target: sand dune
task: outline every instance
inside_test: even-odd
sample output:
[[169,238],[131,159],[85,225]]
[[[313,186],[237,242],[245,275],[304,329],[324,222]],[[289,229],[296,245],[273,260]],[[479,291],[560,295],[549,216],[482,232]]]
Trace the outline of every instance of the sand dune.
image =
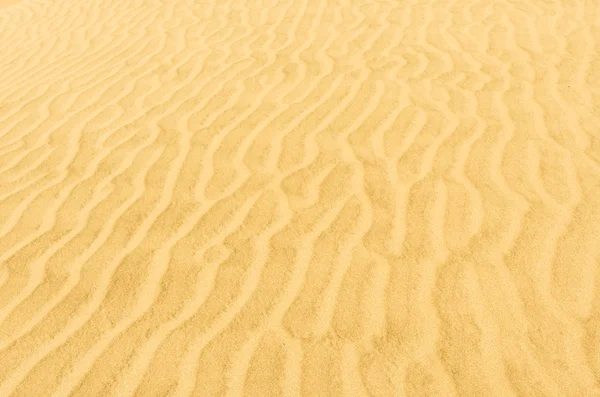
[[592,0],[131,0],[0,0],[0,397],[329,396],[371,397],[600,397],[600,3]]

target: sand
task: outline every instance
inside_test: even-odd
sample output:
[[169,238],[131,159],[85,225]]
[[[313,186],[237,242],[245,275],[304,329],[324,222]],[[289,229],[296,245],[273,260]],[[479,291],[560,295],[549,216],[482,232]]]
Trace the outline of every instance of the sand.
[[300,397],[600,397],[600,2],[593,0],[8,0],[0,0],[0,397],[210,397],[215,396]]

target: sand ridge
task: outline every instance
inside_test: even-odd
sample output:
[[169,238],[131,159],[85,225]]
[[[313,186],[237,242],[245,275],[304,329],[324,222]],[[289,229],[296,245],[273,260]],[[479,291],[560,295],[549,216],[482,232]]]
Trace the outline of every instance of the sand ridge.
[[600,385],[600,3],[590,0],[207,0],[89,0],[0,0],[0,396],[102,397],[215,396],[599,397]]

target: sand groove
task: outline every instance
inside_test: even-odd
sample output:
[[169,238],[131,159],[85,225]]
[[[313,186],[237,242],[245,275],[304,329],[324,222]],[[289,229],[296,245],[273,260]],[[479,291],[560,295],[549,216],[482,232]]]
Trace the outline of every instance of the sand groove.
[[176,0],[92,1],[0,0],[0,396],[102,397],[215,396],[599,397],[600,391],[600,3],[590,0],[297,0]]

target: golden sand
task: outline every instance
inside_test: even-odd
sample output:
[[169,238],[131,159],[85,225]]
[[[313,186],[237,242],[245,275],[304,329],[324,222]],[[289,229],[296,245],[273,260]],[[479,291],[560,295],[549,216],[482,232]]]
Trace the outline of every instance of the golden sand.
[[600,397],[600,2],[593,0],[0,0],[0,397],[210,397],[214,396],[301,397]]

